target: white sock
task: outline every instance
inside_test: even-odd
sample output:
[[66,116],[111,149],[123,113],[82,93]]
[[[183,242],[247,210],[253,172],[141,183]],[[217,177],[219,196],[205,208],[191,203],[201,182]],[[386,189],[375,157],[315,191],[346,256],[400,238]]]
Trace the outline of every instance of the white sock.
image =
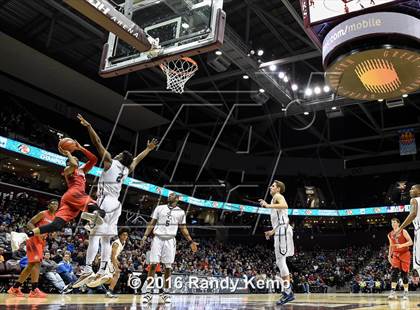
[[111,237],[107,236],[102,236],[101,239],[101,262],[100,271],[98,271],[102,274],[106,272],[109,262],[111,258],[111,255],[112,249],[110,241],[111,241]]
[[291,286],[289,281],[285,281],[283,282],[284,284],[284,292],[288,294],[290,294],[291,290]]
[[98,252],[99,248],[99,243],[100,237],[98,236],[93,235],[89,236],[89,243],[86,256],[86,266],[90,265],[91,266]]

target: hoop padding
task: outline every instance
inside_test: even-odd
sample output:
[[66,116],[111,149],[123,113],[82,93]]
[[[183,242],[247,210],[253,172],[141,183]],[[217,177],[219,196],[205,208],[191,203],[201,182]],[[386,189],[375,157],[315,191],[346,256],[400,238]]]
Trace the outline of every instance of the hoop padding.
[[160,64],[161,70],[166,74],[167,78],[167,89],[168,89],[176,93],[181,94],[184,92],[184,87],[186,83],[195,73],[198,69],[197,63],[192,59],[188,57],[183,57],[178,59],[166,62],[166,61]]

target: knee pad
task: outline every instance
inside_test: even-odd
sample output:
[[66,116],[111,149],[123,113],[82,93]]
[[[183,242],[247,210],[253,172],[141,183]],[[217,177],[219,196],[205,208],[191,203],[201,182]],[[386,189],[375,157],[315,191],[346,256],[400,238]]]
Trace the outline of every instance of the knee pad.
[[60,218],[61,217],[56,217],[51,224],[55,226],[54,227],[58,229],[58,230],[62,230],[60,229],[62,228],[66,225],[66,221],[65,220]]
[[59,231],[65,226],[66,222],[62,218],[58,217],[56,217],[51,223],[40,227],[40,232],[41,234],[55,232],[55,231]]
[[400,270],[396,268],[392,268],[391,277],[391,282],[398,282],[400,273]]
[[91,202],[87,204],[87,210],[90,214],[91,213],[99,209],[100,209],[96,202]]
[[104,210],[100,209],[100,208],[97,204],[92,202],[88,204],[87,209],[89,213],[92,213],[96,211],[98,212],[99,216],[103,217],[101,218],[105,217],[106,213]]
[[98,213],[101,218],[104,218],[106,216],[106,212],[104,210],[100,209],[96,211],[98,212]]
[[403,284],[408,284],[408,273],[403,271],[402,270],[402,274]]

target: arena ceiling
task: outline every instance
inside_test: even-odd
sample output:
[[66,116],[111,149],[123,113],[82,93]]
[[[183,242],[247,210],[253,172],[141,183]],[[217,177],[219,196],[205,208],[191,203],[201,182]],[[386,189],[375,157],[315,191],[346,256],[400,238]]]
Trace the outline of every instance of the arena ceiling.
[[[241,77],[249,70],[241,64],[251,61],[253,70],[258,70],[258,58],[248,56],[233,43],[233,37],[249,50],[264,49],[264,54],[260,59],[264,62],[283,58],[282,70],[304,90],[312,72],[322,72],[320,52],[306,35],[303,28],[298,0],[226,0],[224,8],[227,13],[228,33],[227,40],[236,58],[225,72],[218,73],[208,66],[206,54],[196,58],[201,68],[188,85],[188,90],[195,91],[179,96],[164,94],[133,95],[130,99],[136,102],[158,103],[163,106],[150,109],[167,120],[172,120],[182,103],[202,104],[201,107],[187,108],[186,113],[177,119],[172,129],[170,138],[175,141],[184,138],[186,130],[191,132],[191,141],[210,147],[228,116],[230,117],[216,147],[232,152],[249,147],[250,153],[255,156],[275,157],[282,149],[282,157],[343,159],[349,167],[400,162],[405,163],[414,162],[416,158],[399,156],[398,141],[398,129],[413,128],[417,133],[420,129],[420,97],[417,93],[406,98],[404,106],[390,109],[382,102],[358,102],[328,95],[307,101],[304,109],[293,109],[293,116],[286,115],[282,109],[291,101],[284,95],[285,85],[278,79],[266,86],[269,99],[259,107],[245,107],[241,105],[255,104],[248,91],[261,89],[261,81],[246,80]],[[98,77],[98,69],[103,45],[107,33],[59,0],[0,0],[0,26],[2,31],[44,54],[56,60],[124,96],[127,91],[146,89],[155,91],[164,89],[165,78],[160,71],[155,69],[132,73],[128,76],[105,79]],[[294,130],[312,119],[313,113],[317,113],[314,123],[308,130]],[[323,78],[315,73],[311,84],[323,85]],[[337,107],[342,116],[332,117],[332,107]],[[154,134],[163,134],[166,129],[165,125],[155,130]],[[241,104],[240,108],[231,110],[235,104]],[[203,92],[212,90],[212,95]],[[306,116],[303,111],[310,111]]]

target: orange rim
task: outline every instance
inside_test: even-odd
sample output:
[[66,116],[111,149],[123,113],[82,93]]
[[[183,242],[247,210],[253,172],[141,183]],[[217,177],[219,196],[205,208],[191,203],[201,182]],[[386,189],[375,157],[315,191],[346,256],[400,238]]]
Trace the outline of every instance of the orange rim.
[[[183,60],[187,62],[191,63],[191,64],[196,66],[196,69],[188,73],[192,74],[198,69],[198,65],[197,65],[196,61],[189,57],[182,57],[177,60]],[[164,72],[167,69],[169,72],[170,70],[172,74],[180,75],[181,74],[185,74],[185,72],[178,72],[175,70],[168,68],[170,67],[165,67],[165,66],[162,62],[159,66]]]

